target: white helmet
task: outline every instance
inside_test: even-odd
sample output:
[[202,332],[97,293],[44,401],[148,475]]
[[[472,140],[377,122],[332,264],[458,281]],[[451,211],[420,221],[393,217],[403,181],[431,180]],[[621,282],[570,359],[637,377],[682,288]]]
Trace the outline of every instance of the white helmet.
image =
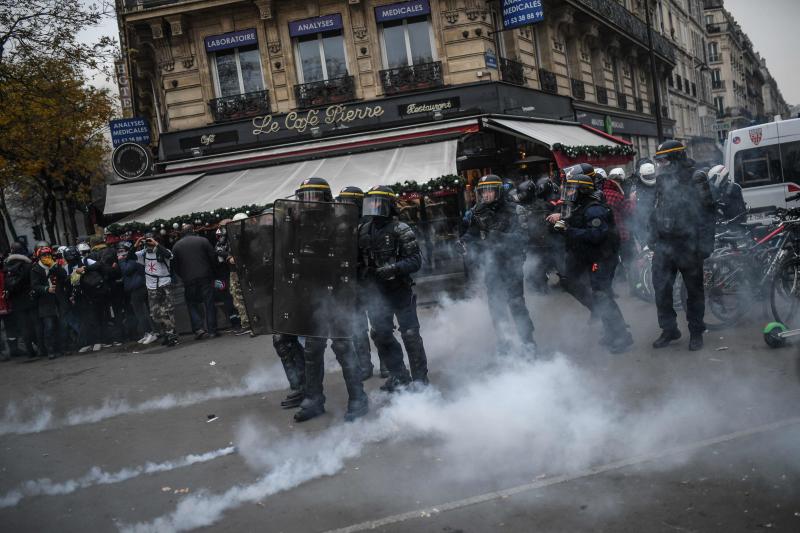
[[90,252],[91,248],[87,243],[83,242],[82,242],[77,245],[77,250],[82,254]]
[[639,173],[640,179],[643,184],[647,186],[651,186],[655,185],[656,179],[656,171],[654,163],[643,163],[639,169]]
[[248,218],[248,215],[244,213],[240,212],[238,213],[237,213],[232,217],[232,221],[239,221]]
[[708,170],[708,176],[709,182],[712,187],[719,188],[726,184],[727,180],[728,182],[729,173],[728,169],[723,165],[717,165]]
[[595,169],[595,174],[600,176],[601,178],[606,179],[608,177],[606,172],[604,169],[597,167]]
[[620,182],[626,180],[626,174],[623,168],[618,167],[613,169],[609,173],[609,178]]

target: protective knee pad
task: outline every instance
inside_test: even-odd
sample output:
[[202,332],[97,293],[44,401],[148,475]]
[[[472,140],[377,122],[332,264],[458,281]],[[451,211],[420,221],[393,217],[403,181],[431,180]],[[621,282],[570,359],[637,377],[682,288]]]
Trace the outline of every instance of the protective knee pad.
[[373,341],[376,345],[384,346],[391,343],[394,339],[393,331],[378,331],[373,328],[370,331],[370,336]]
[[295,346],[294,346],[297,341],[295,337],[288,335],[278,334],[273,336],[273,346],[280,359],[286,359],[292,357]]

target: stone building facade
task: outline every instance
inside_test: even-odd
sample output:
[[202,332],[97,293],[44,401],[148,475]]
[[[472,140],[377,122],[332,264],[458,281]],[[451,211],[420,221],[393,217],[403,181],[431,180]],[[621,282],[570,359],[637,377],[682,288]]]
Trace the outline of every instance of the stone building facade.
[[[159,136],[193,131],[199,139],[204,131],[218,124],[250,120],[256,115],[296,113],[301,120],[303,110],[333,103],[361,102],[493,82],[527,88],[534,99],[537,93],[569,98],[574,112],[556,118],[581,122],[630,140],[642,158],[652,154],[657,143],[654,112],[663,115],[667,138],[676,134],[670,112],[667,85],[676,63],[676,45],[658,33],[653,36],[657,71],[663,106],[655,110],[643,2],[631,0],[543,0],[544,22],[507,31],[502,28],[502,9],[500,0],[327,0],[305,1],[271,0],[117,0],[121,37],[125,54],[120,67],[129,73],[132,114],[149,118],[157,144]],[[680,121],[680,135],[699,135],[702,131],[692,110],[701,106],[703,81],[697,80],[697,96],[681,94],[681,106],[691,106]],[[697,52],[693,37],[681,43],[681,79],[692,79],[692,61]],[[523,102],[519,108],[529,115],[549,116],[546,110]],[[663,17],[657,5],[652,1],[654,17]]]

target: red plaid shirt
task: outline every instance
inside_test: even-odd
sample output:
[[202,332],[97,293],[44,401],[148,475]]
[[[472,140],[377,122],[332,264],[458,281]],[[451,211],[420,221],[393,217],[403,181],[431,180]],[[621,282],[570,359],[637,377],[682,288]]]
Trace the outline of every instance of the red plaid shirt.
[[630,233],[627,227],[627,221],[632,211],[631,201],[626,199],[623,191],[620,185],[613,180],[609,179],[605,181],[603,192],[607,204],[612,211],[621,241],[626,241],[630,239]]

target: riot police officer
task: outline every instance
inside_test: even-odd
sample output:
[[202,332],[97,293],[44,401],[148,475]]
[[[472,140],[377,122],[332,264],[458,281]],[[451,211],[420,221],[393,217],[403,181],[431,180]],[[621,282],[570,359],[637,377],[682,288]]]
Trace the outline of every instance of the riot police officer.
[[[629,349],[633,340],[623,316],[614,298],[612,287],[615,272],[618,262],[619,238],[613,214],[604,201],[593,180],[586,175],[572,173],[566,180],[564,188],[564,207],[560,217],[551,218],[557,229],[566,232],[566,260],[564,285],[568,292],[602,321],[604,333],[599,342],[613,353],[621,353]],[[589,287],[584,281],[589,276]]]
[[[422,264],[422,256],[415,236],[410,226],[394,218],[397,213],[396,196],[392,189],[386,186],[374,186],[366,192],[363,204],[363,221],[359,228],[358,239],[360,276],[366,288],[364,294],[369,320],[372,326],[371,336],[378,350],[380,359],[387,365],[390,375],[381,389],[391,392],[412,382],[422,385],[428,384],[427,357],[421,335],[411,274],[418,271]],[[409,361],[410,375],[404,364],[402,348],[393,334],[395,316]]]
[[304,349],[297,336],[285,334],[274,334],[272,340],[274,349],[278,355],[290,386],[290,392],[285,399],[281,402],[281,406],[286,409],[295,408],[300,406],[304,397],[305,366]]
[[489,309],[498,342],[498,353],[506,353],[511,346],[506,331],[509,311],[524,350],[532,354],[536,353],[536,345],[533,338],[534,326],[525,302],[523,268],[525,260],[526,228],[527,221],[522,207],[510,201],[503,192],[503,182],[497,175],[488,175],[481,178],[476,187],[477,204],[465,232],[464,241],[477,249],[484,273]]
[[543,176],[535,181],[527,180],[519,184],[516,191],[517,202],[525,209],[528,229],[528,248],[530,252],[526,266],[526,279],[535,291],[545,293],[549,291],[548,280],[548,274],[552,272],[563,273],[563,259],[564,253],[563,240],[546,221],[547,217],[559,209],[560,192],[559,187],[549,176]]
[[[305,338],[304,355],[304,396],[299,410],[294,417],[295,421],[302,422],[323,414],[325,399],[323,392],[324,364],[324,353],[327,346],[327,338],[309,336]],[[353,420],[368,413],[368,400],[362,384],[360,366],[355,354],[352,338],[332,338],[331,347],[341,367],[349,398],[345,420]],[[302,202],[333,202],[331,190],[326,180],[318,177],[312,177],[303,181],[295,194],[296,198]],[[341,320],[343,317],[324,317],[325,320]],[[353,311],[349,309],[341,311],[346,314]]]
[[[353,341],[354,347],[362,372],[362,379],[369,379],[373,374],[374,366],[371,360],[371,354],[366,309],[364,299],[363,288],[360,286],[356,296],[356,304],[355,315],[353,323],[354,328]],[[340,203],[350,203],[357,206],[360,220],[362,213],[364,193],[361,188],[354,186],[347,186],[342,189],[335,200]],[[384,377],[388,377],[388,371],[384,371],[384,365],[381,361],[381,373]]]
[[653,265],[653,280],[659,324],[663,332],[653,344],[653,348],[662,348],[681,337],[673,305],[673,287],[677,273],[681,273],[688,295],[686,311],[690,334],[689,349],[693,351],[701,349],[703,345],[702,335],[705,330],[704,311],[703,262],[713,252],[715,235],[715,219],[713,199],[706,175],[694,168],[694,162],[687,157],[685,146],[678,141],[670,140],[659,145],[655,158],[658,167],[653,211],[650,218],[648,245],[654,250]]

